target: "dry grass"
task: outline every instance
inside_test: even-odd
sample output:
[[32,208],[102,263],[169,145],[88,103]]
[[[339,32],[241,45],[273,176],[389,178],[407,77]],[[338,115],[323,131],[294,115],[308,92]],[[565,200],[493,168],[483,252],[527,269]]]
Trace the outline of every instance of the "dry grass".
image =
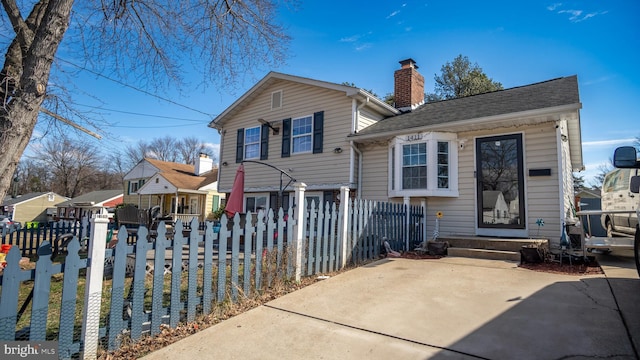
[[[163,324],[160,334],[153,336],[145,336],[139,340],[134,342],[129,339],[122,338],[122,345],[118,350],[109,352],[104,350],[98,354],[98,359],[104,360],[127,359],[136,359],[149,353],[167,346],[188,336],[266,303],[282,296],[310,285],[318,281],[317,276],[303,277],[300,283],[284,279],[280,277],[274,277],[269,288],[250,297],[245,297],[240,289],[240,299],[235,303],[228,301],[213,304],[213,310],[211,314],[199,316],[194,322],[180,324],[177,328],[171,328]],[[334,276],[349,269],[345,269],[338,272],[329,273],[324,275]]]

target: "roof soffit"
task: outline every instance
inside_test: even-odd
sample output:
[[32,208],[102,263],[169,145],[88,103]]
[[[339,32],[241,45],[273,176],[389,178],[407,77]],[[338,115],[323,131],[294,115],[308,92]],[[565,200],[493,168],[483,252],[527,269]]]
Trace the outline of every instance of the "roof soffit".
[[289,81],[336,91],[342,92],[348,97],[355,98],[366,103],[367,106],[387,116],[395,115],[400,112],[368,92],[361,89],[349,86],[323,81],[275,72],[271,72],[239,98],[212,121],[207,126],[218,129],[224,126],[225,122],[229,119],[233,117],[241,111],[256,98],[273,85],[283,81]]

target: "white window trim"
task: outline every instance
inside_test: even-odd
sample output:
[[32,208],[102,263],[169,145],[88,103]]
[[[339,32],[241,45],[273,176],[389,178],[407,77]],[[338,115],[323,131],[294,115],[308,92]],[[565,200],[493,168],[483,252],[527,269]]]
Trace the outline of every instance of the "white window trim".
[[[310,197],[318,197],[319,201],[320,202],[324,202],[323,199],[323,192],[321,191],[312,191],[308,192],[305,192],[304,196],[305,198],[305,206],[306,206],[307,206],[307,199]],[[320,204],[318,203],[315,204],[316,209],[318,209]],[[305,212],[307,208],[305,207],[305,208]]]
[[[245,128],[244,130],[244,134],[243,155],[243,159],[259,159],[260,157],[260,153],[261,131],[262,131],[261,126],[257,126],[255,127]],[[257,128],[259,133],[257,142],[247,142],[247,131],[250,130],[255,129]],[[258,148],[257,156],[251,157],[247,157],[246,150],[248,145],[255,145],[253,144],[257,144]]]
[[[313,152],[313,138],[314,118],[313,114],[309,115],[293,118],[291,121],[291,155],[300,154],[309,154]],[[296,120],[306,119],[307,118],[311,118],[311,128],[310,132],[302,135],[294,135],[294,124]],[[306,151],[295,151],[294,146],[294,139],[302,137],[306,137],[310,137],[311,143],[310,149]]]
[[[270,193],[248,193],[250,194],[245,194],[243,201],[243,208],[245,213],[248,211],[247,206],[247,198],[257,198],[264,197],[266,198],[265,205],[265,212],[266,210],[267,212],[270,207],[269,201],[270,199]],[[253,214],[254,210],[250,210],[252,211]],[[255,211],[256,214],[258,212],[256,211]]]
[[[459,197],[458,186],[458,149],[457,134],[453,133],[431,132],[425,133],[407,134],[396,137],[390,141],[388,155],[389,172],[388,187],[389,197],[423,197],[428,196],[455,197]],[[419,142],[423,142],[427,143],[427,189],[402,189],[402,146]],[[437,159],[438,150],[437,148],[438,142],[449,142],[449,189],[438,188]],[[395,184],[395,188],[392,188],[392,184]],[[395,151],[391,150],[395,147]]]

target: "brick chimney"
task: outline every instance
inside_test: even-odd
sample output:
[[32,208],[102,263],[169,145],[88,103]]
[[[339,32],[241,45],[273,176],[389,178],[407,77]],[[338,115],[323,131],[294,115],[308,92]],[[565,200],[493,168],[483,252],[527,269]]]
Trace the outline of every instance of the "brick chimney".
[[394,73],[394,87],[395,107],[402,111],[412,110],[424,103],[424,77],[417,71],[418,67],[413,59],[410,58],[399,62],[401,64],[401,68]]
[[195,165],[195,175],[198,176],[210,171],[213,169],[213,161],[208,155],[204,153],[200,153]]

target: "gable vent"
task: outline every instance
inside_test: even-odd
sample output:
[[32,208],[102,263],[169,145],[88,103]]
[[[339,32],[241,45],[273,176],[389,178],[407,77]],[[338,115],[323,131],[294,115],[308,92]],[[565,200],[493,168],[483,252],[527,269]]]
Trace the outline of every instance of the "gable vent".
[[278,109],[282,107],[282,90],[271,93],[273,94],[272,95],[271,104],[271,109]]

